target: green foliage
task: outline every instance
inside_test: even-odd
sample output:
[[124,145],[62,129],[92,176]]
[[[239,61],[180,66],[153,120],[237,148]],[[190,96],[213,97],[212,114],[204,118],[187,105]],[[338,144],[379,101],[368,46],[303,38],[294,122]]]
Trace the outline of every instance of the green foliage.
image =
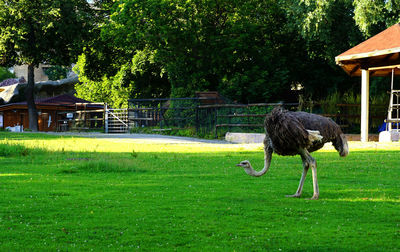
[[136,165],[132,164],[132,162],[125,161],[125,160],[121,162],[113,162],[111,163],[105,160],[94,161],[94,160],[83,161],[83,163],[82,160],[77,165],[76,172],[91,173],[115,173],[130,172],[128,173],[137,172],[146,172],[145,170],[141,170],[136,167]]
[[[359,129],[361,109],[361,94],[350,91],[343,94],[336,92],[331,94],[327,97],[316,102],[321,107],[322,111],[320,113],[324,114],[333,115],[341,114],[344,118],[346,124],[347,124],[353,129],[358,133]],[[378,94],[370,95],[370,126],[372,131],[376,131],[379,126],[383,124],[383,118],[385,118],[387,114],[387,110],[389,103],[389,95],[385,93],[380,93]],[[343,106],[338,106],[338,104],[343,104]]]
[[23,146],[22,145],[14,144],[0,144],[0,157],[19,156],[25,156],[29,155],[29,150]]
[[[195,127],[174,128],[174,127],[167,128],[153,127],[134,127],[133,129],[132,127],[130,133],[149,134],[171,135],[173,136],[192,137],[198,137],[205,138],[214,139],[214,137],[211,133],[210,137],[206,137],[203,135],[198,135]],[[132,155],[132,157],[136,158],[138,153],[133,150]]]
[[400,21],[400,0],[379,0],[375,1],[365,0],[354,0],[354,18],[358,26],[367,38],[380,32],[390,26],[394,25]]
[[75,85],[76,95],[77,97],[95,102],[103,102],[108,103],[111,107],[118,108],[123,107],[127,107],[128,103],[128,100],[133,89],[132,83],[126,80],[126,75],[129,74],[129,66],[127,65],[123,66],[119,72],[115,76],[108,78],[105,76],[99,81],[93,81],[86,77],[85,70],[83,66],[85,61],[85,56],[80,56],[77,64],[74,68],[74,71],[78,74],[81,82]]
[[[288,76],[290,71],[286,66],[286,59],[279,54],[289,47],[286,42],[294,38],[291,32],[282,32],[285,21],[285,14],[277,1],[265,0],[260,2],[252,0],[242,1],[183,1],[125,0],[113,6],[109,22],[105,22],[101,29],[101,39],[110,50],[104,51],[102,43],[98,43],[98,49],[87,50],[85,66],[100,65],[96,68],[86,67],[86,76],[93,80],[95,76],[114,76],[121,64],[132,64],[133,75],[137,77],[137,69],[140,73],[154,76],[151,82],[147,80],[146,85],[157,86],[157,80],[168,80],[161,87],[170,86],[172,91],[163,89],[161,93],[151,89],[152,97],[159,95],[177,97],[193,96],[195,91],[218,90],[225,95],[240,101],[253,101],[278,100],[289,89],[290,83]],[[105,60],[116,51],[120,53],[113,59],[120,64]],[[140,97],[142,88],[132,92],[132,97]],[[150,58],[142,56],[150,54]],[[135,78],[135,86],[139,86]]]
[[60,66],[52,66],[46,69],[45,70],[45,74],[48,76],[49,80],[57,80],[64,79],[66,78],[68,73],[70,70],[71,69],[66,67]]
[[101,102],[105,102],[114,108],[127,107],[129,98],[155,98],[164,97],[168,95],[170,91],[170,87],[166,77],[162,75],[159,68],[153,59],[152,53],[147,51],[138,51],[133,58],[131,62],[119,66],[115,75],[105,75],[98,79],[93,76],[93,70],[89,69],[93,62],[88,64],[88,57],[94,56],[84,54],[80,56],[74,70],[79,76],[80,83],[76,84],[75,87],[78,97],[92,101]]
[[94,21],[94,14],[86,0],[62,0],[52,1],[42,0],[32,1],[24,0],[22,1],[0,1],[0,65],[27,64],[39,65],[37,64],[44,62],[55,65],[68,65],[75,59],[90,36],[89,30]]
[[8,69],[4,67],[0,67],[0,82],[6,79],[15,78],[15,75],[8,70]]
[[34,99],[34,67],[44,62],[53,65],[70,65],[82,51],[82,49],[92,35],[91,30],[96,22],[96,15],[94,10],[86,0],[57,0],[53,1],[43,0],[24,0],[16,1],[0,0],[0,66],[7,66],[28,64],[27,88],[25,90],[27,100],[29,123],[32,130],[38,131],[38,116]]
[[[366,31],[363,27],[363,15],[373,10],[377,20],[385,20],[386,25],[395,22],[398,5],[396,1],[357,1],[345,0],[311,1],[307,0],[219,1],[186,1],[124,0],[106,8],[111,14],[98,29],[99,39],[85,51],[86,60],[82,67],[86,69],[85,75],[88,79],[100,81],[105,76],[109,79],[114,77],[124,66],[129,65],[132,73],[130,81],[134,87],[129,97],[192,97],[196,91],[216,90],[231,100],[248,103],[297,99],[290,96],[290,87],[295,83],[301,84],[307,97],[323,98],[332,93],[358,89],[359,81],[346,75],[335,63],[334,57],[361,42]],[[383,14],[368,6],[381,6],[376,10],[387,10]]]
[[[12,139],[6,139],[1,142],[0,143],[0,157],[24,157],[39,154],[43,154],[47,151],[43,150],[40,146],[34,149],[27,147],[22,144],[18,143],[12,141]],[[13,133],[8,133],[3,131],[0,133],[5,134],[11,134]]]
[[304,90],[306,97],[312,96],[315,99],[326,97],[329,93],[334,93],[338,91],[342,93],[355,88],[359,86],[359,79],[348,77],[336,64],[334,60],[336,56],[363,41],[363,37],[361,33],[358,29],[353,18],[353,1],[349,0],[300,0],[291,0],[285,6],[288,18],[288,27],[298,32],[301,39],[295,42],[296,51],[290,56],[294,59],[287,64],[293,64],[291,68],[291,74],[294,78],[294,83],[300,83],[304,86]]

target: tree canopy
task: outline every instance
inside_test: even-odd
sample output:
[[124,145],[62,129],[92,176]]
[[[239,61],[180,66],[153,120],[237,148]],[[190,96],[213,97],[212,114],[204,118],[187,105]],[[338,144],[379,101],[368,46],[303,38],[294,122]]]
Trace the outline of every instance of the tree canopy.
[[69,65],[76,60],[77,56],[82,52],[82,48],[90,38],[93,24],[96,19],[93,10],[85,0],[57,0],[53,1],[43,0],[22,0],[16,1],[0,0],[0,65],[7,66],[24,64],[28,64],[28,84],[26,90],[29,115],[29,127],[35,131],[38,129],[37,116],[33,93],[34,81],[34,67],[44,62],[56,65]]
[[8,70],[8,69],[4,67],[0,67],[0,82],[6,79],[13,78],[16,76]]
[[125,106],[127,98],[147,98],[192,96],[197,91],[216,91],[235,102],[259,102],[289,100],[294,98],[290,96],[292,87],[302,86],[305,94],[315,99],[320,99],[333,92],[359,89],[359,81],[348,76],[335,64],[334,57],[387,27],[399,21],[400,0],[381,0],[377,1],[359,0],[194,0],[101,0],[93,1],[92,9],[85,0],[60,1],[22,0],[18,1],[0,1],[0,64],[5,65],[24,63],[35,65],[43,61],[58,65],[72,62],[83,48],[75,69],[79,74],[80,82],[76,87],[78,96],[95,101],[103,101],[115,106]]
[[[292,87],[301,84],[306,94],[319,98],[325,96],[329,93],[357,87],[359,82],[350,78],[339,68],[335,65],[334,57],[363,40],[363,34],[358,27],[362,22],[357,23],[356,11],[363,1],[338,0],[318,1],[302,0],[253,0],[235,1],[221,0],[217,1],[183,0],[158,1],[154,0],[123,0],[115,3],[109,10],[109,14],[99,30],[99,37],[94,46],[85,51],[85,59],[79,62],[80,75],[85,83],[81,83],[78,92],[84,96],[87,89],[103,86],[98,82],[112,79],[114,89],[130,83],[130,97],[146,97],[169,96],[176,97],[191,96],[197,91],[216,90],[232,100],[243,102],[277,101],[291,99],[288,95]],[[146,74],[153,77],[152,82],[147,82],[148,88],[140,84],[138,77]],[[127,73],[124,85],[116,76],[122,72]]]

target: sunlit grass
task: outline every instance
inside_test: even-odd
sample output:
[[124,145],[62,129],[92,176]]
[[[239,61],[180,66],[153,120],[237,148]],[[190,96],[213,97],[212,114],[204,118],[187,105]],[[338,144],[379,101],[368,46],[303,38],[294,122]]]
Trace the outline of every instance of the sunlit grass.
[[81,250],[107,251],[114,250],[133,251],[137,250],[152,251],[270,251],[395,251],[400,249],[400,152],[394,143],[392,150],[386,150],[387,146],[376,145],[366,148],[350,142],[351,149],[349,157],[341,158],[330,146],[312,155],[317,159],[320,190],[320,201],[304,200],[312,195],[311,172],[307,177],[302,199],[290,199],[283,196],[295,192],[302,170],[300,157],[273,156],[270,172],[260,178],[250,177],[240,168],[234,165],[243,159],[251,160],[256,169],[261,169],[263,162],[262,145],[202,144],[171,144],[148,142],[142,140],[65,137],[37,134],[22,134],[0,133],[0,145],[6,155],[0,156],[0,231],[0,251],[31,250],[35,251],[52,250],[72,251]]
[[11,176],[28,176],[31,174],[27,174],[21,173],[20,174],[14,173],[0,173],[0,177],[4,177],[8,176],[6,177]]
[[[227,144],[177,144],[155,143],[132,143],[132,141],[120,141],[105,139],[104,139],[69,137],[67,138],[53,139],[48,140],[24,139],[12,140],[13,144],[21,144],[29,148],[37,148],[54,151],[93,152],[101,152],[122,153],[135,151],[136,152],[158,152],[163,153],[167,152],[192,153],[221,152],[232,151],[247,151],[262,150],[261,145],[241,145],[239,148],[237,145]],[[7,139],[2,139],[0,143],[9,144],[11,140]]]

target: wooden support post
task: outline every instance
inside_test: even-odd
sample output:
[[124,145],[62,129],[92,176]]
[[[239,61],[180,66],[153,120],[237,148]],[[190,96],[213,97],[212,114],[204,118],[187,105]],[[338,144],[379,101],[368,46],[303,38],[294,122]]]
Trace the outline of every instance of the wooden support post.
[[104,125],[105,133],[109,133],[108,124],[108,112],[107,103],[104,103]]
[[368,123],[369,117],[369,70],[362,69],[361,82],[361,142],[368,142],[368,133],[369,121]]

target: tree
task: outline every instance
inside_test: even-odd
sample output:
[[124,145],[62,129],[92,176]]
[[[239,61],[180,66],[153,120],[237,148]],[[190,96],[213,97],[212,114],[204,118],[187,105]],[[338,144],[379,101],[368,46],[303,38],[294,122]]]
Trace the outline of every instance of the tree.
[[336,56],[363,41],[363,36],[355,24],[353,0],[286,0],[286,11],[288,19],[288,29],[296,30],[300,36],[300,40],[296,41],[297,52],[292,53],[294,60],[288,63],[291,64],[295,63],[297,67],[293,65],[290,67],[292,75],[298,83],[301,83],[305,88],[306,95],[319,99],[337,91],[343,91],[353,88],[358,88],[359,84],[358,80],[349,77],[335,64],[335,56]]
[[[78,97],[89,100],[99,102],[106,102],[112,107],[117,108],[122,107],[126,107],[128,99],[133,98],[156,98],[167,97],[170,93],[170,85],[166,75],[161,74],[160,66],[154,62],[152,53],[144,51],[137,52],[131,60],[127,60],[128,63],[116,63],[114,60],[112,64],[99,63],[104,61],[104,59],[109,58],[110,54],[93,50],[93,54],[84,54],[80,56],[77,64],[73,70],[79,75],[80,82],[74,86]],[[93,67],[93,65],[98,65],[98,67]]]
[[0,68],[0,82],[6,79],[13,78],[15,77],[15,75],[9,71],[8,70],[7,68],[1,67]]
[[69,71],[70,71],[70,67],[66,67],[55,65],[56,66],[52,66],[44,70],[45,73],[48,77],[48,79],[54,81],[64,79],[66,78]]
[[[377,23],[394,23],[397,19],[389,15],[397,16],[398,0],[373,1],[361,0],[273,0],[220,0],[216,1],[190,0],[122,0],[112,5],[106,5],[108,15],[100,27],[98,39],[85,49],[85,62],[81,67],[88,80],[96,80],[98,84],[92,84],[101,86],[99,81],[103,78],[116,80],[123,69],[129,78],[123,78],[132,82],[131,97],[136,97],[144,86],[139,85],[137,68],[145,76],[157,76],[160,84],[163,77],[168,79],[163,95],[170,88],[172,97],[192,96],[195,91],[216,90],[231,99],[241,102],[258,102],[287,100],[292,86],[302,84],[306,93],[316,99],[320,99],[333,92],[344,92],[350,89],[358,90],[360,84],[357,80],[346,75],[336,64],[334,57],[363,41],[364,35],[359,28],[363,24],[373,28],[377,26],[365,19],[360,18],[365,11],[364,18],[374,5],[386,10],[381,13],[375,10],[374,15],[385,21]],[[113,81],[113,87],[120,87],[121,82]],[[152,57],[140,57],[143,53]],[[157,89],[147,88],[149,92]],[[148,87],[154,85],[148,81]],[[134,58],[142,58],[139,62]]]
[[374,1],[366,0],[354,0],[354,17],[357,25],[366,37],[370,37],[399,22],[400,20],[400,0],[378,0]]
[[[195,91],[218,90],[226,95],[234,96],[238,101],[264,101],[270,99],[277,99],[290,88],[288,73],[284,58],[280,57],[281,50],[285,50],[287,42],[291,40],[293,34],[283,32],[282,26],[285,22],[285,15],[277,0],[216,1],[182,0],[167,1],[145,0],[124,0],[113,6],[110,17],[101,28],[101,41],[97,41],[85,51],[85,62],[82,69],[86,77],[97,81],[105,76],[110,79],[121,70],[121,66],[130,66],[135,88],[139,86],[139,71],[142,78],[152,76],[153,82],[146,85],[163,83],[167,78],[172,97],[192,96]],[[160,88],[147,88],[166,95],[168,88],[160,92]],[[143,58],[143,54],[152,56]],[[133,91],[133,97],[139,95]],[[134,60],[141,57],[141,61]]]
[[95,20],[95,16],[94,11],[85,0],[57,0],[53,1],[45,0],[22,0],[16,1],[0,0],[0,65],[9,66],[16,64],[28,64],[28,81],[26,91],[29,119],[29,127],[34,131],[38,131],[38,117],[34,100],[34,67],[44,62],[50,64],[68,66],[75,60],[90,37],[90,32]]

